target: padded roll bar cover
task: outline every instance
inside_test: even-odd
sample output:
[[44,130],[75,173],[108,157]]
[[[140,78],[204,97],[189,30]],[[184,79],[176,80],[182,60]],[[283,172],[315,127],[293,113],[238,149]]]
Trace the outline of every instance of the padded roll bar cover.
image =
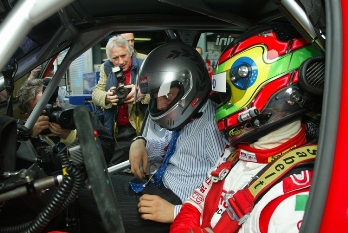
[[98,206],[98,209],[104,224],[105,229],[109,232],[124,232],[123,222],[120,214],[116,198],[112,186],[100,143],[98,137],[94,137],[93,133],[94,129],[92,115],[86,106],[78,106],[74,108],[74,119],[77,131],[78,138],[80,142],[83,157],[90,185],[91,185],[96,202]]
[[17,140],[17,124],[15,119],[11,117],[5,116],[0,116],[0,172],[2,173],[6,171],[15,171],[16,167],[16,160]]

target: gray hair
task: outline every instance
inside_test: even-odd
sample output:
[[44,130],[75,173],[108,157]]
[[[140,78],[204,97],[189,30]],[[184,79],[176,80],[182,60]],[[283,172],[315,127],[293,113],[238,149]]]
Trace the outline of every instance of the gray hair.
[[35,100],[37,94],[43,91],[44,82],[43,79],[34,79],[32,80],[28,80],[18,89],[17,94],[18,106],[21,113],[30,113],[31,110],[29,105],[29,101]]
[[130,45],[128,41],[122,36],[118,34],[119,35],[114,36],[108,40],[108,42],[106,46],[106,54],[109,60],[110,58],[110,52],[112,48],[117,47],[126,47],[126,48],[131,56],[134,51],[134,50]]

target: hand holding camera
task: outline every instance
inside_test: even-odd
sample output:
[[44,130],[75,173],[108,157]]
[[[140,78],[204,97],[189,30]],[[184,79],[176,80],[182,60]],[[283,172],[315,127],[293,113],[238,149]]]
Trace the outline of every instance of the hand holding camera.
[[38,121],[36,122],[38,123],[41,117],[42,123],[44,126],[43,130],[40,131],[40,134],[50,136],[58,136],[65,139],[70,133],[70,132],[76,128],[75,125],[73,115],[73,109],[67,109],[63,110],[63,109],[57,106],[53,106],[52,104],[47,104],[45,110],[44,108],[43,114],[46,116],[40,116]]
[[119,86],[110,88],[107,93],[106,100],[107,104],[109,102],[113,104],[114,105],[118,105],[118,106],[122,105],[126,103],[133,103],[134,101],[134,88],[135,88],[134,84],[128,84],[130,85],[125,84],[126,77],[125,76],[123,72],[121,67],[117,66],[114,66],[112,70],[115,76],[118,85]]
[[[112,87],[107,91],[106,96],[106,103],[111,103],[116,106],[123,105],[119,103],[120,100],[118,96],[115,94],[117,87]],[[128,89],[129,93],[128,94],[123,100],[123,104],[127,104],[135,102],[134,101],[134,91],[133,91],[135,86],[134,84],[130,84],[128,85],[124,85],[124,87]]]
[[44,131],[49,129],[49,117],[44,115],[40,115],[38,119],[34,125],[32,129],[32,134],[31,136],[35,138],[36,137]]
[[65,129],[63,128],[59,125],[55,123],[51,123],[50,121],[49,125],[49,129],[51,133],[51,134],[46,135],[49,136],[57,136],[61,138],[66,139],[70,134],[72,130]]

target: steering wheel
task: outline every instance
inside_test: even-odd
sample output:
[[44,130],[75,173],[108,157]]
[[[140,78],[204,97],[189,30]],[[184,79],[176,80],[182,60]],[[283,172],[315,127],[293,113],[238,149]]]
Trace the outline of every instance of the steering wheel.
[[86,106],[76,106],[73,114],[78,136],[86,170],[91,187],[105,228],[109,232],[124,232],[123,222],[121,216],[110,178],[99,139],[94,134],[93,116]]

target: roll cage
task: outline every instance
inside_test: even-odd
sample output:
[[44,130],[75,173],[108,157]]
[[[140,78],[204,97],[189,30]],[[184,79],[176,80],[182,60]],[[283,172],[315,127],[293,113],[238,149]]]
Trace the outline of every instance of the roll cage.
[[[166,30],[168,40],[181,40],[193,46],[197,41],[197,35],[206,30],[226,30],[236,33],[240,33],[255,25],[273,22],[290,22],[301,32],[306,39],[315,44],[325,52],[326,62],[324,99],[319,140],[318,157],[315,164],[314,174],[314,180],[300,232],[328,232],[334,222],[338,229],[346,229],[348,224],[344,212],[348,206],[348,202],[340,188],[348,186],[347,172],[344,166],[347,162],[346,132],[348,128],[346,120],[348,113],[345,107],[348,97],[341,90],[347,86],[346,80],[342,79],[346,71],[342,68],[346,58],[343,54],[347,46],[343,43],[345,36],[347,18],[343,14],[347,9],[347,3],[338,0],[308,1],[314,5],[321,4],[325,7],[324,12],[317,12],[318,16],[326,18],[326,25],[314,24],[313,19],[306,11],[305,1],[285,0],[275,1],[271,0],[259,1],[222,1],[210,0],[204,1],[164,0],[158,1],[154,0],[138,3],[139,7],[134,9],[134,0],[127,3],[110,1],[99,1],[100,7],[91,0],[74,1],[70,0],[49,0],[5,1],[1,0],[2,10],[0,14],[0,37],[2,41],[0,48],[0,70],[4,70],[11,59],[15,59],[18,67],[13,77],[14,82],[35,67],[65,49],[69,47],[69,51],[37,106],[25,124],[26,128],[32,128],[36,120],[44,108],[50,96],[73,60],[93,45],[114,31]],[[21,52],[17,49],[33,40],[35,32],[41,28],[52,28],[47,35],[37,38],[37,43],[26,51],[22,48]],[[5,82],[4,78],[0,76],[0,90],[4,88]]]

